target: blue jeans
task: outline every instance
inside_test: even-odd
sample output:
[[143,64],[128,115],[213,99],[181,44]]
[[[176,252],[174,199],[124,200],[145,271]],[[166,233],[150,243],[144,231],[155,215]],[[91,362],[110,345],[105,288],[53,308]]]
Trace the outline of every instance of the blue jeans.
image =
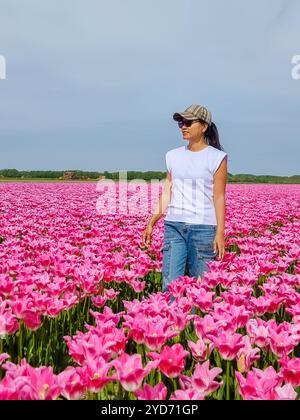
[[208,262],[214,260],[218,252],[213,252],[213,241],[215,237],[217,225],[192,224],[181,222],[168,221],[164,220],[164,240],[162,250],[163,254],[162,269],[162,291],[166,291],[169,284],[180,276],[186,275],[197,278],[202,275],[204,271],[209,272]]

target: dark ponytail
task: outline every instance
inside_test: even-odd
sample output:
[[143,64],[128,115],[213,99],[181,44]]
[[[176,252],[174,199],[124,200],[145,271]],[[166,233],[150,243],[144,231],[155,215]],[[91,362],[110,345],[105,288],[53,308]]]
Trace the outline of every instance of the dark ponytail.
[[[208,144],[215,148],[219,150],[223,150],[223,148],[220,143],[219,139],[219,135],[218,130],[215,124],[212,122],[210,126],[209,125],[205,133],[206,140],[207,144]],[[203,124],[206,124],[204,123],[206,122],[202,121]]]

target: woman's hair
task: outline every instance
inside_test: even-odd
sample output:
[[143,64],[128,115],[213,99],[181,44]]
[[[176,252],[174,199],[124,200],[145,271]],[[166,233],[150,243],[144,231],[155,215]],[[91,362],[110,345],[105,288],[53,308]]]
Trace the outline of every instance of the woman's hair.
[[[219,150],[224,150],[220,143],[219,139],[219,135],[218,130],[215,124],[212,122],[210,126],[209,125],[207,129],[205,132],[205,137],[207,144],[208,144],[215,148]],[[202,124],[206,124],[204,123],[206,122],[201,120]]]

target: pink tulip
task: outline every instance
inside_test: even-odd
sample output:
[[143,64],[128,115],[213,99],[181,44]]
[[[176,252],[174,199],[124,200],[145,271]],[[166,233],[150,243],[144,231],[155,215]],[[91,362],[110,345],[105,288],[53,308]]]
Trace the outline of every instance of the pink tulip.
[[102,356],[107,363],[111,359],[112,353],[111,348],[116,344],[114,340],[109,336],[102,335],[98,336],[94,334],[88,334],[78,333],[78,335],[72,338],[70,337],[64,337],[70,354],[74,361],[80,365],[85,365],[88,360],[92,359],[96,359]]
[[0,366],[1,366],[3,362],[4,362],[11,357],[7,354],[5,353],[1,353],[3,354],[0,354]]
[[9,310],[1,311],[1,307],[0,310],[0,339],[5,336],[8,335],[14,334],[19,328],[19,324],[16,318],[12,315],[11,310]]
[[290,383],[289,383],[281,387],[276,387],[273,394],[273,400],[296,400],[297,398],[297,394]]
[[51,259],[50,255],[42,254],[44,255],[40,255],[39,260],[39,261],[43,267],[46,267],[50,265],[51,263]]
[[116,376],[109,376],[108,373],[111,367],[111,364],[106,362],[100,355],[100,357],[87,359],[83,368],[82,367],[82,372],[83,382],[90,391],[97,393],[101,391],[106,385],[109,382],[116,379]]
[[187,295],[191,300],[193,304],[197,307],[203,312],[208,312],[212,308],[214,292],[208,292],[205,288],[201,287],[194,287],[189,290],[188,289]]
[[106,303],[107,302],[107,298],[106,296],[102,296],[98,295],[99,296],[93,296],[91,299],[92,302],[94,306],[98,308],[102,308]]
[[132,280],[131,279],[130,284],[135,292],[138,293],[144,292],[142,291],[144,290],[146,286],[146,282],[144,281],[140,281]]
[[27,302],[25,301],[17,301],[13,303],[12,308],[13,312],[15,313],[18,318],[23,320],[27,328],[33,331],[37,330],[42,325],[41,314],[37,312],[39,311],[33,309],[33,302],[29,300]]
[[222,324],[221,322],[219,323],[215,322],[215,321],[212,316],[208,315],[207,314],[204,318],[197,317],[194,321],[195,330],[198,337],[198,338],[202,338],[205,344],[209,344],[212,342],[211,341],[208,337],[208,335],[217,335],[219,332],[219,328],[226,324],[227,323]]
[[177,303],[176,310],[171,309],[169,315],[169,319],[173,324],[174,322],[174,328],[178,331],[182,331],[187,327],[190,322],[191,318],[191,315],[188,315],[189,312],[192,306],[188,306],[187,310],[182,309],[180,306],[182,302],[182,300],[178,302]]
[[113,359],[117,357],[124,352],[128,341],[128,339],[125,334],[123,329],[113,328],[110,332],[110,337],[112,341],[112,343],[110,347],[111,353],[111,358]]
[[46,306],[45,312],[50,318],[54,318],[56,317],[66,308],[63,301],[61,300],[52,300],[50,304]]
[[199,392],[195,390],[191,389],[186,389],[188,390],[177,390],[171,395],[170,400],[204,400],[205,398],[205,396]]
[[167,346],[163,347],[161,353],[159,354],[152,352],[148,353],[147,356],[159,362],[158,368],[169,378],[174,378],[178,376],[184,368],[185,364],[185,359],[189,352],[185,351],[181,344],[177,343],[171,347]]
[[125,322],[123,323],[123,327],[127,327],[129,330],[128,336],[133,338],[138,344],[144,343],[149,349],[154,350],[159,350],[166,341],[171,338],[177,336],[179,332],[175,328],[174,322],[173,322],[167,318],[163,318],[159,315],[154,315],[151,317],[145,314],[139,313],[133,317],[129,316],[125,316]]
[[214,305],[214,310],[213,317],[216,322],[226,322],[226,330],[230,329],[234,333],[237,328],[241,328],[245,326],[250,317],[250,312],[243,306],[238,307],[222,302]]
[[236,277],[233,273],[225,272],[224,272],[220,280],[220,284],[221,284],[223,288],[228,288],[236,282]]
[[252,320],[249,320],[246,327],[248,335],[252,340],[253,344],[255,344],[260,347],[263,351],[266,351],[269,345],[270,341],[269,335],[269,331],[266,325],[260,320],[250,319]]
[[240,350],[244,345],[243,340],[243,336],[239,334],[232,334],[222,332],[218,336],[208,335],[211,340],[219,351],[220,354],[223,359],[229,361],[234,360],[237,356]]
[[162,383],[159,383],[153,387],[148,384],[145,384],[143,390],[138,390],[134,393],[138,400],[165,400],[167,396],[167,390],[166,386]]
[[94,310],[90,310],[91,315],[96,319],[96,321],[97,325],[101,325],[106,322],[111,321],[112,321],[115,326],[119,323],[121,317],[124,313],[125,312],[120,312],[117,314],[114,313],[111,308],[110,308],[106,306],[103,310],[103,313],[92,311]]
[[112,300],[116,298],[119,294],[121,292],[117,291],[113,290],[115,289],[105,289],[104,291],[104,295],[107,299]]
[[10,276],[6,274],[0,274],[0,297],[3,296],[4,298],[10,296],[15,287],[15,285]]
[[174,280],[168,287],[168,289],[174,297],[180,297],[184,296],[185,292],[186,291],[188,287],[188,283],[184,281],[180,280]]
[[167,313],[168,313],[168,316],[171,316],[171,313],[176,314],[178,319],[179,314],[180,316],[180,311],[181,311],[185,314],[184,316],[183,323],[184,321],[193,319],[194,315],[187,315],[191,310],[193,306],[189,298],[185,297],[178,297],[169,305]]
[[252,287],[242,286],[238,286],[233,284],[230,288],[230,291],[224,292],[221,295],[225,302],[230,304],[230,305],[238,307],[245,306],[251,297],[253,292],[253,291]]
[[158,366],[158,362],[149,362],[144,369],[142,363],[141,354],[135,354],[131,356],[126,353],[122,353],[120,357],[112,362],[111,361],[111,365],[115,367],[116,371],[116,377],[120,382],[124,389],[129,392],[133,392],[137,390],[141,385],[144,378],[149,374],[151,370],[156,368]]
[[296,358],[290,359],[284,358],[279,361],[281,365],[281,373],[284,380],[289,383],[294,387],[299,387],[300,385],[300,358]]
[[211,353],[215,345],[211,344],[205,345],[204,341],[200,338],[199,338],[197,342],[197,343],[192,342],[194,341],[188,340],[188,344],[192,352],[193,357],[197,360],[201,362],[207,360]]
[[61,395],[65,398],[69,400],[77,400],[81,398],[84,394],[86,390],[87,386],[85,380],[82,369],[78,368],[68,367],[65,371],[61,372],[57,377],[57,382],[61,390]]
[[284,297],[273,296],[269,296],[270,300],[270,304],[268,310],[269,313],[275,313],[279,310],[280,306],[284,303],[285,299]]
[[253,307],[253,310],[256,316],[261,316],[268,312],[271,302],[272,301],[264,296],[262,296],[258,298],[257,299],[253,297],[250,300]]
[[259,356],[260,350],[257,348],[252,348],[252,346],[250,340],[248,336],[244,336],[243,339],[244,346],[238,351],[237,356],[237,365],[239,372],[243,373],[248,372],[251,368],[252,364],[256,361],[260,359],[260,354]]
[[235,373],[238,384],[239,382],[240,393],[244,400],[272,400],[273,398],[275,388],[281,385],[282,380],[276,372],[273,367],[269,367],[263,371],[253,368],[252,371],[248,372],[246,379],[238,372]]
[[285,332],[283,331],[279,333],[271,330],[269,333],[270,335],[270,346],[273,353],[279,357],[281,357],[285,356],[289,354],[293,351],[298,342],[299,341],[289,334],[289,332]]
[[201,365],[197,363],[193,374],[191,378],[191,382],[192,388],[199,392],[203,395],[206,396],[216,391],[222,384],[222,382],[218,382],[214,381],[217,376],[222,373],[222,369],[218,368],[214,368],[210,370],[210,364],[209,360]]
[[17,400],[18,398],[17,390],[14,387],[12,382],[11,385],[12,386],[4,386],[1,382],[0,385],[0,400]]
[[19,366],[9,362],[5,363],[2,367],[6,370],[6,374],[1,383],[2,389],[2,395],[6,393],[6,399],[12,399],[15,395],[18,400],[52,400],[57,398],[60,394],[61,389],[60,388],[57,381],[57,377],[54,375],[51,367],[34,368],[27,364],[24,358]]
[[168,319],[162,319],[159,317],[152,320],[146,319],[141,326],[143,330],[143,343],[151,350],[159,350],[165,343],[169,339],[174,337],[178,335],[178,332],[171,328],[172,324]]

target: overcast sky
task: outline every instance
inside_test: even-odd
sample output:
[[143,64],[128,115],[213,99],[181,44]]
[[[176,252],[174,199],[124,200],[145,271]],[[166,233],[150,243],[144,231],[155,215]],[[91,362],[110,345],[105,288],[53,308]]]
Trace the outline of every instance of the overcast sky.
[[6,80],[0,80],[0,168],[33,169],[74,169],[103,171],[134,170],[165,170],[165,152],[186,143],[172,119],[173,112],[182,111],[193,103],[206,105],[213,113],[213,120],[219,129],[221,143],[228,155],[228,171],[233,174],[244,173],[279,175],[300,174],[299,162],[300,150],[300,81],[292,78],[292,57],[300,54],[300,0],[154,0],[150,1],[140,0],[0,0],[0,54],[6,58]]

